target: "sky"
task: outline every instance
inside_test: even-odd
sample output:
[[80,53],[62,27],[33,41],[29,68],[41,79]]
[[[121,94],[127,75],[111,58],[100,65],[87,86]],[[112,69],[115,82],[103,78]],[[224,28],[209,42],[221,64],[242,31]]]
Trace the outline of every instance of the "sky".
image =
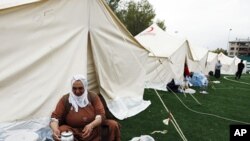
[[250,0],[148,0],[153,6],[155,10],[157,19],[165,20],[165,24],[167,28],[167,32],[174,33],[176,36],[188,39],[191,43],[208,49],[213,50],[217,48],[222,48],[227,49],[228,45],[228,40],[234,40],[237,38],[243,38],[247,39],[250,35]]

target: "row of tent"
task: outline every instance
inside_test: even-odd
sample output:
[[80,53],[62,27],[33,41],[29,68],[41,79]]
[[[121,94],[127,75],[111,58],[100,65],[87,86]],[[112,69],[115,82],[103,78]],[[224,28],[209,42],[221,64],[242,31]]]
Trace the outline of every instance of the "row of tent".
[[151,88],[166,90],[166,84],[171,81],[171,79],[183,80],[184,65],[186,62],[191,72],[205,72],[205,66],[208,53],[208,50],[195,46],[191,46],[187,40],[183,39],[179,39],[172,36],[160,28],[155,24],[154,24],[136,36],[135,37],[146,49],[150,51],[147,66],[146,64],[147,72],[146,83],[146,87]]
[[[150,101],[143,100],[144,90],[145,86],[151,88],[159,88],[163,86],[173,78],[178,79],[182,79],[183,75],[183,68],[186,61],[191,71],[207,73],[210,69],[214,70],[216,59],[210,57],[210,53],[205,49],[190,45],[188,41],[175,38],[169,35],[154,24],[134,38],[121,23],[103,0],[13,0],[0,2],[0,103],[0,112],[3,113],[0,117],[0,123],[24,120],[37,119],[49,116],[61,96],[67,93],[71,90],[70,81],[71,77],[76,74],[84,74],[88,79],[89,84],[88,89],[92,91],[100,92],[104,98],[110,111],[119,119],[124,119],[135,115],[144,110],[150,105]],[[224,71],[230,70],[230,73],[234,73],[235,69],[229,69],[224,65]],[[230,61],[225,58],[225,62],[230,66]],[[220,53],[217,58],[224,57]]]
[[[223,74],[231,75],[235,75],[235,74],[237,71],[238,67],[238,63],[242,62],[241,61],[241,59],[236,56],[233,58],[229,57],[222,53],[217,54],[215,53],[209,52],[207,60],[207,64],[206,68],[207,72],[209,71],[213,71],[214,69],[215,63],[219,61],[220,61],[222,65],[221,72]],[[244,60],[243,63],[245,66],[244,71],[243,69],[243,73],[246,73],[246,67],[247,61]]]
[[162,29],[156,25],[158,24],[154,24],[149,27],[140,33],[135,37],[146,49],[150,51],[148,59],[148,62],[146,66],[147,73],[146,82],[146,88],[152,88],[162,90],[166,90],[166,84],[172,80],[170,79],[183,80],[183,76],[184,64],[187,63],[188,67],[191,72],[197,72],[202,73],[207,75],[210,71],[214,71],[216,63],[220,60],[221,64],[222,64],[221,73],[224,74],[232,75],[236,73],[238,64],[241,60],[236,56],[233,58],[227,56],[222,53],[217,54],[209,51],[209,50],[204,48],[192,45],[188,40],[178,38],[162,30]]

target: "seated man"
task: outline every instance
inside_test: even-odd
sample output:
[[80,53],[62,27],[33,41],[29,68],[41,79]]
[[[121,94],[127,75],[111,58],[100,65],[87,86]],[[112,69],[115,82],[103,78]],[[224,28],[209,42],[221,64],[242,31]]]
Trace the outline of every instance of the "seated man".
[[173,92],[178,93],[179,91],[179,89],[180,85],[176,84],[175,80],[173,78],[166,86],[166,87],[169,92]]
[[101,141],[101,124],[105,125],[109,127],[109,132],[108,141],[120,141],[120,130],[117,122],[112,120],[106,120],[105,115],[105,111],[101,101],[97,95],[93,93],[87,91],[87,80],[81,75],[77,75],[73,77],[71,83],[72,87],[72,91],[68,94],[64,95],[59,101],[54,112],[52,113],[50,126],[53,132],[53,138],[56,140],[60,140],[60,134],[64,131],[69,131],[73,132],[74,138],[80,141]]

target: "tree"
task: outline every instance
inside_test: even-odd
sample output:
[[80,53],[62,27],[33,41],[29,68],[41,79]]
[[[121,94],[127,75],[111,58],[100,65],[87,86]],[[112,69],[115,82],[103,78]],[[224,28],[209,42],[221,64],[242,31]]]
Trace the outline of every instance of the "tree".
[[156,23],[159,27],[165,31],[166,30],[165,21],[166,20],[159,20],[159,18],[156,22]]
[[155,12],[152,6],[147,0],[142,0],[137,2],[130,0],[127,4],[127,8],[121,10],[120,13],[121,16],[120,19],[131,33],[134,37],[136,35],[145,29],[153,23],[153,20],[155,16]]
[[226,50],[222,48],[217,48],[217,49],[212,51],[212,52],[217,53],[218,53],[218,54],[222,52],[223,54],[228,55],[227,50]]
[[[156,15],[152,5],[147,1],[149,0],[141,0],[137,2],[136,2],[133,0],[127,1],[123,1],[123,4],[121,0],[106,0],[108,4],[117,16],[130,32],[134,37],[136,35],[148,27],[152,24],[154,19]],[[164,21],[165,22],[164,20],[157,20],[157,22],[156,22],[160,28],[161,27],[164,31],[166,28]]]
[[120,0],[106,0],[106,1],[109,6],[114,12],[114,13],[118,13],[117,12],[119,5]]

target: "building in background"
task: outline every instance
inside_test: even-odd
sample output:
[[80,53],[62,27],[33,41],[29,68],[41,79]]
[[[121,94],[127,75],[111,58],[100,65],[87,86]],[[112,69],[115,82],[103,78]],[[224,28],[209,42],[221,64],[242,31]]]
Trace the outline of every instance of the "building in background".
[[230,41],[229,44],[228,52],[228,56],[232,57],[235,56],[250,56],[250,38],[246,39],[237,39],[237,37],[235,41]]

